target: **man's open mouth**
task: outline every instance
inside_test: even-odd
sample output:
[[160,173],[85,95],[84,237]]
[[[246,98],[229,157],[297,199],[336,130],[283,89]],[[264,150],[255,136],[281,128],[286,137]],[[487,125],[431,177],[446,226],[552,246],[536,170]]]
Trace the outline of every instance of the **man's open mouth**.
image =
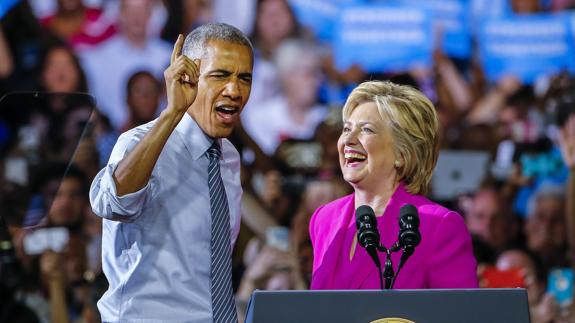
[[225,123],[229,123],[233,122],[233,116],[237,113],[239,112],[239,107],[235,106],[225,105],[220,105],[215,108],[216,112],[216,113],[221,121]]

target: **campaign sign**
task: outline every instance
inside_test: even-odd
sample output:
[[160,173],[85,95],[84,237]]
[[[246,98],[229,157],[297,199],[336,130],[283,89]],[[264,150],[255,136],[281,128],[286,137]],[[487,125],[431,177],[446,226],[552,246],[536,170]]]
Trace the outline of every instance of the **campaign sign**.
[[526,84],[531,84],[539,77],[556,73],[564,69],[575,72],[575,55],[573,37],[569,19],[566,15],[539,14],[520,16],[512,16],[489,20],[482,25],[478,36],[480,55],[485,72],[489,80],[494,81],[506,75],[513,75],[519,78]]
[[575,10],[568,10],[570,11],[565,11],[565,15],[566,19],[570,22],[571,35],[572,43],[575,49]]
[[427,8],[432,12],[435,31],[439,36],[438,40],[444,53],[449,56],[460,58],[469,58],[471,55],[471,28],[470,24],[471,10],[471,0],[401,0],[404,4],[414,6]]
[[341,2],[344,0],[329,1],[331,0],[287,0],[299,24],[310,29],[315,35],[319,39],[323,41],[332,41],[334,26],[339,13]]
[[509,0],[470,0],[470,11],[471,29],[475,34],[479,29],[481,23],[488,19],[495,18],[503,17],[509,15],[513,13],[511,7]]
[[4,0],[0,1],[0,18],[4,17],[14,6],[20,2],[22,1],[20,0]]
[[353,5],[342,8],[338,21],[333,47],[336,67],[343,71],[356,63],[368,72],[380,72],[405,71],[415,67],[432,67],[433,35],[431,14],[423,8],[412,7],[396,4],[378,4],[376,5]]

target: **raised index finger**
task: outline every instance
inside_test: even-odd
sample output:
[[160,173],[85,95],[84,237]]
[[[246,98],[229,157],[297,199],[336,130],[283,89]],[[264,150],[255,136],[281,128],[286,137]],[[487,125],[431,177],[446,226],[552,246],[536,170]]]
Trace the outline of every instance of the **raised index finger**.
[[183,44],[184,39],[183,38],[182,34],[179,34],[173,49],[171,56],[171,61],[170,59],[171,64],[173,64],[177,58],[177,57],[181,55],[181,51]]

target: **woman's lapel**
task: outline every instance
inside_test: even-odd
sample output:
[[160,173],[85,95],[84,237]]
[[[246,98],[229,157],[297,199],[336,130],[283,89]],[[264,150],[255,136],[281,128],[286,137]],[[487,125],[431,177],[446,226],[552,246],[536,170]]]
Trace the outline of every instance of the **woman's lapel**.
[[334,221],[330,226],[330,230],[335,230],[335,233],[330,237],[324,237],[330,240],[326,245],[327,246],[324,254],[322,263],[314,273],[313,283],[313,287],[334,289],[335,286],[339,286],[337,279],[337,273],[332,270],[338,267],[341,257],[349,257],[349,248],[347,248],[345,243],[348,226],[350,222],[354,223],[350,217],[354,217],[354,195],[352,194],[342,202],[339,207],[336,205],[329,210],[325,210],[334,214],[329,215],[334,217]]

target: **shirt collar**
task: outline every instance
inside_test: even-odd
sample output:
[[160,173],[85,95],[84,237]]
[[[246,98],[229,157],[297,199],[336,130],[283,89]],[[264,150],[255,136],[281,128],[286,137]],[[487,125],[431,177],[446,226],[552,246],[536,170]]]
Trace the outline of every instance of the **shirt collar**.
[[[176,127],[176,130],[180,135],[187,149],[191,155],[194,160],[198,160],[200,157],[205,156],[206,151],[210,148],[214,141],[215,140],[206,135],[196,122],[188,113],[184,113],[184,115]],[[222,147],[221,140],[220,142],[220,147]]]

